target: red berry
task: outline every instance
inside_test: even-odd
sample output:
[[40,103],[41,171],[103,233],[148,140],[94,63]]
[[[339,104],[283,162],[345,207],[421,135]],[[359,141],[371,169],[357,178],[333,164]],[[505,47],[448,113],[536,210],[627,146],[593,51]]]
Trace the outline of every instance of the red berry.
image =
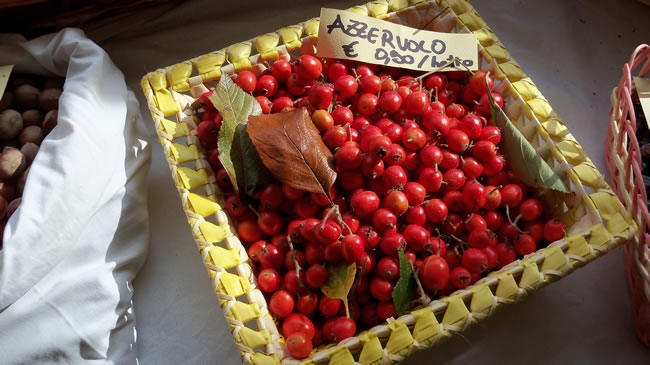
[[427,108],[429,104],[429,97],[427,93],[423,91],[418,91],[412,93],[408,95],[404,101],[404,107],[409,114],[415,116],[419,116],[423,114]]
[[259,257],[260,264],[262,268],[269,268],[282,269],[284,262],[284,254],[274,245],[269,243],[265,245]]
[[360,78],[359,81],[359,92],[362,93],[379,94],[382,86],[380,77],[376,75],[368,75]]
[[379,233],[384,234],[389,231],[393,231],[396,230],[397,224],[397,216],[391,211],[385,208],[379,208],[372,213],[371,221],[373,226]]
[[308,95],[309,101],[314,108],[315,109],[327,109],[333,101],[334,92],[334,88],[330,85],[319,83],[315,83],[309,88]]
[[384,170],[384,172],[381,176],[383,182],[388,189],[397,189],[401,190],[408,181],[408,174],[402,166],[398,165],[391,165]]
[[544,228],[544,238],[549,242],[553,242],[561,239],[566,236],[566,226],[561,220],[557,219],[551,219],[546,222]]
[[237,233],[240,239],[247,242],[253,242],[257,241],[261,239],[263,234],[258,225],[256,221],[252,220],[246,220],[239,223],[237,227]]
[[404,193],[410,206],[414,206],[423,203],[426,197],[426,191],[425,187],[421,184],[417,182],[413,181],[408,181],[404,186]]
[[269,310],[272,314],[278,318],[282,318],[287,316],[293,311],[295,302],[292,294],[285,290],[282,289],[275,292],[271,297],[269,301]]
[[476,274],[481,274],[487,270],[488,264],[488,258],[484,251],[480,249],[471,247],[465,250],[461,256],[461,260],[462,266],[466,267],[471,273]]
[[280,275],[276,269],[270,268],[264,268],[258,275],[257,280],[259,288],[264,292],[269,293],[276,291],[280,286]]
[[326,282],[329,276],[328,271],[323,265],[319,264],[313,264],[315,265],[310,265],[307,269],[305,273],[305,280],[308,285],[315,288],[318,288]]
[[431,193],[436,192],[441,188],[443,179],[443,175],[441,171],[435,168],[427,167],[420,170],[418,177],[418,183],[425,187],[427,193]]
[[465,175],[467,179],[474,179],[479,178],[482,174],[484,169],[482,163],[477,159],[473,157],[462,157],[460,163],[460,168]]
[[471,275],[470,271],[466,268],[462,266],[457,266],[451,269],[450,276],[450,280],[452,284],[453,284],[455,288],[461,289],[465,288],[470,285],[471,281]]
[[389,230],[384,233],[380,240],[379,245],[380,251],[385,255],[393,257],[398,257],[398,249],[402,248],[406,245],[406,241],[403,235],[393,230]]
[[330,82],[334,82],[340,78],[348,74],[349,71],[346,63],[339,61],[335,61],[325,65],[327,66],[326,71],[327,77]]
[[296,72],[300,78],[308,81],[312,81],[318,78],[322,73],[322,65],[321,61],[317,58],[311,55],[301,55],[296,61],[294,66]]
[[208,149],[212,148],[217,146],[220,128],[220,124],[217,123],[213,120],[206,120],[199,123],[196,130],[198,139],[203,146]]
[[339,224],[331,220],[327,220],[319,224],[314,227],[314,232],[316,240],[323,245],[327,245],[339,239],[342,233],[342,229]]
[[501,190],[501,206],[503,207],[514,208],[518,207],[521,202],[523,198],[523,191],[520,185],[516,184],[506,184]]
[[446,190],[457,190],[465,185],[466,178],[463,172],[459,169],[454,168],[446,171],[443,175],[443,183],[445,184]]
[[465,208],[468,212],[472,212],[476,211],[484,206],[487,200],[487,188],[477,181],[470,181],[465,184],[462,189],[462,197]]
[[379,99],[377,95],[369,93],[363,93],[358,98],[355,106],[358,113],[365,116],[370,116],[374,114],[378,109],[379,103]]
[[351,318],[343,317],[339,317],[334,320],[332,327],[332,336],[333,342],[338,342],[350,337],[354,336],[356,332],[356,325],[355,321]]
[[433,223],[439,223],[443,221],[447,218],[448,214],[448,208],[446,204],[440,199],[435,198],[428,201],[424,207],[425,212],[428,219],[430,221]]
[[257,81],[257,77],[252,71],[245,70],[238,73],[235,79],[235,84],[248,93],[252,93],[255,89]]
[[404,192],[399,190],[392,190],[383,199],[381,207],[388,209],[396,215],[400,216],[407,211],[409,207],[409,203],[407,198]]
[[497,253],[498,260],[497,261],[496,267],[502,267],[516,260],[516,253],[514,249],[510,244],[504,243],[499,243],[495,246],[495,250]]
[[311,339],[308,339],[304,333],[300,332],[296,332],[286,338],[285,342],[286,344],[287,350],[291,356],[297,359],[303,359],[309,356],[313,349],[313,345]]
[[258,78],[254,92],[257,95],[266,96],[264,97],[270,98],[274,97],[277,93],[279,87],[277,79],[274,76],[266,74]]
[[356,94],[359,87],[359,85],[355,77],[351,75],[343,75],[335,80],[333,83],[334,90],[339,97],[344,100],[349,99]]
[[[300,313],[291,313],[283,319],[281,328],[283,336],[288,337],[295,333],[304,333],[309,340],[316,334],[314,323],[305,315]],[[309,295],[307,293],[301,297],[301,298]]]
[[448,283],[450,276],[450,270],[447,261],[441,257],[436,255],[432,255],[426,257],[422,262],[418,272],[418,275],[423,287],[430,290],[438,290],[444,288]]
[[291,74],[292,70],[292,66],[288,61],[284,60],[278,60],[271,65],[271,74],[275,77],[278,82],[286,82]]
[[477,71],[469,78],[469,86],[476,94],[481,95],[491,91],[494,84],[494,79],[490,76],[484,71]]
[[418,127],[414,128],[409,128],[405,130],[402,135],[402,143],[406,149],[415,151],[421,149],[426,144],[427,140],[427,135],[423,130]]
[[526,233],[522,233],[517,236],[513,243],[513,246],[517,254],[524,256],[532,253],[537,250],[535,239],[531,235]]
[[322,295],[319,304],[319,311],[323,317],[327,318],[335,316],[338,312],[343,302],[339,299],[330,298],[326,295]]
[[422,162],[422,166],[434,168],[443,161],[443,154],[439,147],[435,145],[427,145],[422,148],[419,153],[420,161]]
[[315,293],[311,292],[306,292],[299,295],[298,299],[296,302],[295,307],[298,312],[305,315],[310,315],[314,313],[318,307],[318,297]]
[[399,261],[394,257],[384,256],[378,260],[376,267],[376,275],[381,278],[389,281],[395,279],[399,276]]
[[470,144],[470,139],[468,135],[463,130],[459,129],[451,129],[445,137],[446,144],[450,150],[456,153],[461,153],[468,149]]
[[350,234],[343,237],[341,241],[341,251],[343,259],[348,262],[355,262],[357,257],[358,257],[364,252],[365,248],[365,244],[362,238],[358,235],[354,234]]
[[418,252],[424,250],[430,242],[430,235],[429,231],[420,225],[410,224],[404,228],[402,234],[406,242],[407,247],[413,251]]
[[390,281],[380,278],[376,277],[371,280],[369,285],[370,293],[374,298],[380,301],[387,302],[392,300],[392,294],[394,286]]
[[519,206],[519,214],[522,220],[526,222],[532,221],[538,218],[542,215],[543,211],[543,206],[540,200],[535,198],[530,198],[523,201]]
[[350,199],[350,211],[357,215],[357,216],[362,217],[369,215],[376,211],[380,205],[380,200],[378,195],[374,191],[368,190],[363,190],[359,189],[353,193]]
[[347,169],[345,170],[355,169],[361,166],[362,158],[363,158],[361,149],[359,147],[358,143],[350,141],[343,144],[335,153],[335,160],[337,168]]
[[278,212],[274,211],[267,210],[259,213],[257,221],[258,226],[262,232],[270,236],[280,233],[284,227],[283,219]]
[[486,228],[470,231],[467,241],[471,247],[482,249],[487,247],[496,245],[498,242],[498,236],[492,231]]
[[394,91],[386,91],[381,94],[379,100],[379,107],[383,112],[388,113],[392,113],[397,112],[400,108],[403,102],[402,98],[398,92]]

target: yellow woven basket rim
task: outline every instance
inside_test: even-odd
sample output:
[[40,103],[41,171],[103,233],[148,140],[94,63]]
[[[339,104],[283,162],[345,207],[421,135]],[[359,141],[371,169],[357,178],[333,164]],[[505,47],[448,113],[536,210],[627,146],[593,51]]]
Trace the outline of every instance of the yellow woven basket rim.
[[543,193],[547,201],[555,202],[555,216],[570,224],[567,237],[488,275],[473,285],[337,344],[316,348],[310,358],[300,361],[290,358],[283,350],[281,337],[266,307],[266,303],[255,282],[245,249],[234,233],[219,203],[220,197],[213,173],[195,136],[196,123],[183,112],[194,97],[190,96],[194,86],[216,82],[223,74],[260,67],[269,62],[295,54],[312,51],[317,38],[319,21],[315,18],[155,71],[143,76],[141,85],[195,240],[214,285],[215,291],[242,356],[242,362],[248,364],[304,363],[309,364],[331,363],[336,364],[400,362],[414,351],[434,346],[490,316],[500,307],[523,300],[539,288],[563,277],[631,239],[637,231],[637,226],[599,171],[535,85],[467,0],[378,0],[348,9],[360,14],[388,20],[417,18],[416,14],[444,13],[443,19],[450,20],[453,32],[474,32],[479,40],[482,67],[496,74],[499,90],[506,98],[508,115],[555,170],[567,176],[573,194],[567,197],[551,191]]

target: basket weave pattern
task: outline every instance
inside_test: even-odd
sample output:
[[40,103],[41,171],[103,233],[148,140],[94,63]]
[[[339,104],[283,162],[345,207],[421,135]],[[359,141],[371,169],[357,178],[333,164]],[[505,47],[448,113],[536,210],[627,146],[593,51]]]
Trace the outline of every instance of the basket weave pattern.
[[641,341],[650,346],[650,233],[650,214],[648,210],[648,200],[641,171],[642,162],[640,146],[637,137],[637,120],[632,98],[633,88],[633,76],[646,77],[650,69],[650,46],[642,44],[635,49],[628,63],[623,66],[622,76],[617,87],[613,89],[611,97],[610,120],[606,142],[606,162],[611,175],[612,186],[620,198],[624,206],[630,210],[639,228],[637,235],[623,246],[625,271],[633,313],[634,326]]
[[282,345],[283,341],[268,310],[263,295],[256,286],[246,252],[221,208],[222,199],[209,164],[196,136],[196,122],[187,109],[198,95],[193,91],[204,85],[214,85],[221,76],[247,69],[262,70],[275,60],[313,52],[317,39],[319,20],[315,18],[146,74],[141,82],[158,134],[196,243],[245,364],[303,364],[388,364],[402,361],[415,351],[437,345],[491,315],[502,306],[523,300],[539,288],[561,278],[630,239],[636,232],[636,225],[603,177],[533,83],[473,7],[465,0],[421,0],[385,1],[381,0],[347,9],[354,12],[418,28],[448,32],[473,32],[479,39],[481,69],[488,70],[496,76],[495,87],[505,97],[506,113],[556,171],[566,176],[573,194],[566,196],[550,191],[544,192],[543,197],[553,208],[553,215],[568,224],[568,237],[488,275],[475,284],[337,344],[317,348],[310,358],[300,361],[288,357]]

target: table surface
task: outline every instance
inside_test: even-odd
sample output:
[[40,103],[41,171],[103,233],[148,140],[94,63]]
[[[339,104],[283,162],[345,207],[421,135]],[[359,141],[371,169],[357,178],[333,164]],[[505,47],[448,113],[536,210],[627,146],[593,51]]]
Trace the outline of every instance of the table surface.
[[[148,182],[150,216],[152,233],[148,258],[134,284],[140,364],[208,364],[235,365],[241,361],[191,235],[160,145],[156,141],[155,130],[138,82],[145,73],[163,67],[317,16],[321,7],[344,9],[362,3],[358,1],[308,1],[288,2],[279,0],[234,2],[194,0],[169,4],[91,23],[85,29],[88,36],[104,48],[123,72],[131,89],[138,95],[143,116],[150,126],[153,145],[153,159]],[[610,92],[621,76],[621,68],[637,45],[647,41],[650,33],[650,8],[634,0],[562,1],[476,0],[474,6],[535,83],[602,173],[607,176],[603,149],[610,103]],[[625,283],[622,252],[619,248],[557,282],[539,290],[523,302],[507,306],[488,319],[441,345],[415,354],[405,363],[484,364],[568,364],[650,364],[650,351],[636,339],[632,325],[631,310]]]

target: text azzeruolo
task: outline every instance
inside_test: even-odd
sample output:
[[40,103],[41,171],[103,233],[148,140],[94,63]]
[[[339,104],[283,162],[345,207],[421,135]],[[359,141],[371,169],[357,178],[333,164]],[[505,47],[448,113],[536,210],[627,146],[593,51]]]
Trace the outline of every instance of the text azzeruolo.
[[[372,27],[364,22],[352,19],[345,25],[342,19],[338,13],[333,22],[327,26],[329,35],[338,29],[350,38],[364,39],[369,43],[376,46],[374,53],[374,59],[387,65],[391,62],[398,65],[413,65],[417,63],[418,68],[429,65],[436,68],[448,65],[454,60],[457,67],[459,62],[468,67],[473,66],[473,62],[469,60],[458,60],[452,55],[445,55],[447,48],[446,43],[440,39],[423,40],[414,39],[399,35],[395,35],[391,30]],[[348,58],[357,58],[358,54],[355,48],[360,41],[353,41],[341,47]]]

